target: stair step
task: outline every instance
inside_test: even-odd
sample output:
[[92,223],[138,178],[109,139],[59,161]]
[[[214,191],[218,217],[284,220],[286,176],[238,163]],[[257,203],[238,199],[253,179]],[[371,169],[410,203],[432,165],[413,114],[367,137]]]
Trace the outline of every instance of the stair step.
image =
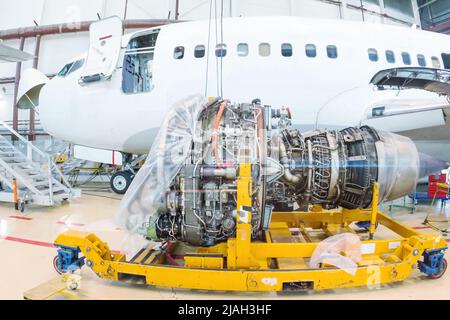
[[26,173],[30,173],[35,172],[41,173],[39,172],[41,171],[35,168],[24,168],[22,171]]
[[[67,189],[63,187],[55,187],[54,186],[53,191],[54,194],[59,192],[64,191]],[[45,189],[44,194],[49,194],[49,189],[47,189],[49,188]]]
[[2,159],[6,162],[11,161],[20,161],[20,163],[26,163],[26,162],[22,160],[24,160],[23,157],[5,157]]
[[45,181],[41,181],[33,183],[34,186],[36,187],[43,186],[47,186],[48,188],[49,184],[49,181],[47,180],[43,180]]
[[0,155],[15,154],[19,154],[21,153],[13,150],[11,151],[0,151]]
[[[21,191],[29,193],[31,198],[34,198],[37,204],[46,205],[50,205],[71,197],[71,188],[67,187],[56,178],[41,163],[35,162],[24,154],[22,148],[12,143],[0,135],[0,158],[4,167],[0,166],[0,180],[8,182],[14,178],[18,178],[18,185]],[[3,187],[10,186],[10,183],[2,183]],[[49,198],[50,194],[50,188],[52,191],[52,199]]]

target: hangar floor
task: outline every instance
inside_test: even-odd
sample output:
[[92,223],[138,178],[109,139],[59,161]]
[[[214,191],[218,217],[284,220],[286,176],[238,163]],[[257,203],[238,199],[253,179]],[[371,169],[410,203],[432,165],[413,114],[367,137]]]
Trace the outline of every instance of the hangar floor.
[[[120,196],[104,191],[83,191],[83,196],[59,207],[51,208],[30,207],[22,214],[12,209],[10,204],[0,204],[0,251],[3,257],[0,266],[0,299],[22,299],[24,292],[57,276],[51,262],[57,251],[50,246],[57,235],[68,228],[72,228],[94,232],[109,244],[112,249],[119,249],[123,247],[125,233],[113,225],[112,218],[119,206]],[[217,293],[148,287],[141,285],[106,281],[98,278],[92,271],[85,267],[82,272],[82,289],[90,299],[254,299],[372,299],[450,299],[450,271],[439,280],[429,280],[416,271],[405,282],[383,286],[377,289],[358,288],[312,292],[272,294],[262,293]],[[413,215],[403,208],[395,208],[393,216],[409,226],[420,229],[425,233],[434,231],[421,224],[430,206],[426,203],[417,207],[417,211]],[[450,214],[450,206],[444,209],[446,214]],[[440,211],[440,204],[433,209]],[[447,251],[447,259],[450,260],[450,255]]]

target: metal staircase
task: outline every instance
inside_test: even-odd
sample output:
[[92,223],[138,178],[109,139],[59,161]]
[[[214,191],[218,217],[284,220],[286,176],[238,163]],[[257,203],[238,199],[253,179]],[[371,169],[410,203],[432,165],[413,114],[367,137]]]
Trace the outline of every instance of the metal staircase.
[[23,207],[25,203],[31,203],[46,206],[52,206],[72,197],[79,195],[79,191],[72,188],[55,164],[50,156],[42,151],[24,138],[7,124],[4,122],[0,121],[0,129],[6,129],[12,136],[17,138],[19,144],[27,150],[24,153],[19,146],[12,143],[4,137],[0,135],[0,201],[14,202],[14,179],[16,182],[17,199]]
[[57,146],[52,150],[51,154],[63,154],[68,155],[68,159],[66,160],[62,163],[58,163],[57,165],[60,171],[65,175],[67,175],[71,173],[76,169],[77,169],[83,166],[87,163],[87,160],[74,158],[72,155],[73,154],[72,149],[72,145],[66,143],[62,143],[64,144]]

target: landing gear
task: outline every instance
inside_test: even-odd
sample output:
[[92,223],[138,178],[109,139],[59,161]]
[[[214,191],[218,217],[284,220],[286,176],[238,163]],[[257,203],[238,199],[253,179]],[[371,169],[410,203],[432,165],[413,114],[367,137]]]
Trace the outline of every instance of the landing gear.
[[126,153],[122,153],[122,170],[114,173],[110,180],[110,184],[113,191],[118,194],[125,194],[127,190],[139,169],[139,163],[146,159],[146,154],[135,157],[131,154]]
[[129,171],[119,171],[115,173],[114,173],[112,177],[111,176],[110,184],[113,191],[118,194],[125,194],[132,181],[134,177],[133,173]]

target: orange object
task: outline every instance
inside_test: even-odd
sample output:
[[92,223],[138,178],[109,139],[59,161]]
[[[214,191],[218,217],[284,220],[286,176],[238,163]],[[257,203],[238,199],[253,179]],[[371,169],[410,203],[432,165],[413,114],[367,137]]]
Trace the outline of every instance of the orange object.
[[13,198],[14,202],[15,210],[17,210],[19,209],[18,204],[18,194],[17,185],[17,181],[14,177],[13,182]]
[[219,154],[218,150],[217,139],[217,130],[220,124],[220,121],[222,117],[226,105],[228,101],[224,100],[226,101],[223,101],[219,108],[219,110],[215,119],[214,123],[212,139],[212,144],[215,158],[217,166],[219,167],[221,166]]

